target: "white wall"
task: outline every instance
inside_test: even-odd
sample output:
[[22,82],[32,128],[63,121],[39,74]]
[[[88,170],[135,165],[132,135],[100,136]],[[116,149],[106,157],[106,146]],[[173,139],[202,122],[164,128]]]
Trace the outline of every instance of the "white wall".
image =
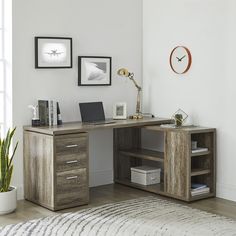
[[[78,102],[87,101],[95,101],[100,100],[104,102],[106,115],[111,117],[112,113],[112,104],[119,101],[124,101],[128,103],[128,110],[131,114],[135,109],[135,101],[136,91],[133,84],[116,76],[117,69],[124,66],[135,72],[137,80],[141,80],[142,56],[142,0],[85,0],[42,0],[38,1],[34,0],[13,0],[13,124],[18,127],[16,140],[19,140],[20,144],[15,161],[15,167],[14,184],[19,187],[19,198],[23,196],[22,190],[23,182],[22,126],[30,123],[31,114],[27,107],[30,104],[36,103],[37,99],[43,98],[48,99],[52,98],[58,100],[61,106],[62,117],[64,121],[72,121],[79,120],[80,116],[78,106]],[[54,69],[38,70],[34,69],[34,36],[64,36],[73,38],[73,69]],[[112,167],[112,131],[97,131],[92,133],[90,142],[96,146],[97,153],[92,148],[90,151],[90,184],[92,185],[111,183],[113,179]],[[113,62],[113,75],[112,86],[108,87],[77,87],[77,80],[78,76],[77,69],[77,55],[108,56],[112,56]]]
[[[143,79],[144,87],[144,98],[145,108],[152,111],[156,115],[164,117],[170,117],[180,107],[191,116],[191,120],[196,124],[217,128],[217,196],[236,201],[236,185],[235,181],[236,177],[235,171],[236,161],[236,150],[234,146],[236,142],[236,136],[234,124],[236,113],[235,107],[236,95],[235,91],[236,84],[235,59],[236,45],[235,47],[236,35],[235,25],[236,17],[236,2],[232,0],[207,0],[203,1],[193,0],[144,0],[143,5],[143,67],[144,75]],[[177,75],[172,72],[169,65],[169,56],[172,49],[178,45],[184,45],[188,47],[192,53],[193,61],[192,66],[187,74],[183,75]]]

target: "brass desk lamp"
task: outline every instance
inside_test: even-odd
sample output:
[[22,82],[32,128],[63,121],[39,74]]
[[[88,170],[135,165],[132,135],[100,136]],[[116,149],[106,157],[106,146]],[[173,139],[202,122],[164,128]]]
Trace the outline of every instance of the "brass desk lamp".
[[118,70],[117,74],[120,76],[127,77],[132,81],[133,81],[134,84],[138,91],[137,96],[136,110],[136,114],[131,116],[130,118],[133,119],[142,119],[143,117],[141,110],[141,93],[142,89],[137,83],[134,78],[134,73],[129,72],[127,69],[123,68],[122,68]]

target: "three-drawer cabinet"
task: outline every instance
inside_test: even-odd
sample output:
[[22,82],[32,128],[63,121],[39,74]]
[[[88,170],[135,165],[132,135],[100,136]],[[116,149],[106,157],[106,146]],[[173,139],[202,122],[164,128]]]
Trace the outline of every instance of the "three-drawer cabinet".
[[89,200],[88,175],[88,134],[85,132],[81,133],[54,135],[50,135],[24,130],[24,187],[25,199],[33,202],[52,210],[57,210],[87,204]]

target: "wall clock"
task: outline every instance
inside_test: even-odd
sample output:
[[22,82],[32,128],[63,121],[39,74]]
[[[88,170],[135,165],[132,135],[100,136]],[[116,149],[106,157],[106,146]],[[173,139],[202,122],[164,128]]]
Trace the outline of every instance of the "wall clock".
[[190,69],[192,61],[192,57],[190,51],[187,47],[183,46],[176,46],[172,51],[170,55],[170,59],[169,60],[171,68],[175,73],[179,74],[183,74],[187,72]]

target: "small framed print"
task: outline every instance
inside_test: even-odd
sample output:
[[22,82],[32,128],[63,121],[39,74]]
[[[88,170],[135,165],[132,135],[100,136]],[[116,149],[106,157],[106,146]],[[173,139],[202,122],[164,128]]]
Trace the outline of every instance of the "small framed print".
[[113,119],[127,119],[127,107],[126,103],[121,102],[119,103],[114,104],[113,109]]
[[103,57],[83,56],[79,56],[78,59],[78,85],[81,86],[110,86],[111,84],[111,78],[112,62],[112,58],[110,57]]
[[59,68],[57,69],[64,68],[72,68],[72,38],[58,37],[35,37],[35,68],[41,69],[52,68]]

